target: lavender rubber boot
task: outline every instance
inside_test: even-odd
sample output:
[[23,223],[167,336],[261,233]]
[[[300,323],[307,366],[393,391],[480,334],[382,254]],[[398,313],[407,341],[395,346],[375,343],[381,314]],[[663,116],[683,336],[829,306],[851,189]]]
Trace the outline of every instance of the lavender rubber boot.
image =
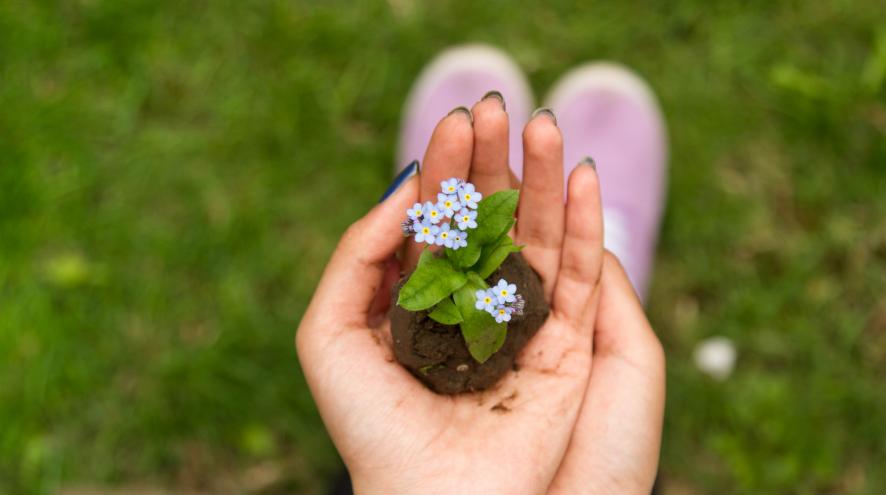
[[553,109],[564,138],[564,160],[566,176],[584,157],[589,156],[595,161],[600,179],[604,212],[605,246],[621,260],[639,296],[645,299],[651,273],[665,194],[667,150],[665,125],[653,92],[641,78],[622,66],[610,63],[593,63],[574,69],[561,78],[548,95],[545,105]]
[[532,93],[523,73],[509,56],[498,49],[485,45],[466,45],[445,50],[424,68],[411,90],[405,104],[397,155],[397,170],[401,169],[413,160],[423,157],[433,131],[438,122],[454,108],[460,106],[470,107],[491,90],[497,90],[503,95],[510,120],[509,133],[509,148],[511,167],[519,178],[522,172],[522,130],[529,118],[533,103]]

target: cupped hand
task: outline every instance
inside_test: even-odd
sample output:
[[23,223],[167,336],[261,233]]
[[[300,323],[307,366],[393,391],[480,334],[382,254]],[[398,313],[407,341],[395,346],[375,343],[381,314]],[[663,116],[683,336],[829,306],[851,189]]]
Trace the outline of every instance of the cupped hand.
[[[441,181],[453,176],[470,180],[486,195],[514,184],[507,165],[508,117],[496,99],[486,99],[475,105],[473,126],[468,112],[454,112],[438,123],[424,158],[422,171],[347,230],[327,267],[296,335],[298,354],[313,395],[330,434],[350,472],[357,493],[545,493],[555,479],[576,480],[562,463],[577,446],[573,431],[591,378],[592,333],[597,316],[603,260],[602,219],[597,175],[591,166],[577,167],[571,175],[564,204],[562,138],[553,118],[542,112],[528,123],[524,132],[524,175],[514,236],[517,243],[525,245],[524,256],[541,277],[551,309],[549,318],[517,359],[519,371],[510,372],[494,388],[480,393],[445,396],[430,391],[394,360],[390,340],[390,323],[384,315],[390,287],[401,267],[393,256],[404,244],[399,225],[410,204],[435,198]],[[408,245],[405,266],[412,264],[416,250]]]
[[[599,305],[591,298],[586,321],[592,321],[592,367],[580,410],[566,453],[548,490],[552,494],[648,494],[654,484],[659,457],[665,394],[665,366],[663,350],[645,315],[641,304],[621,264],[609,251],[603,252],[602,268],[597,259],[603,224],[598,225],[600,207],[598,185],[583,188],[579,185],[587,178],[588,167],[576,167],[570,177],[565,229],[566,237],[557,237],[563,230],[562,195],[563,169],[561,148],[553,137],[546,147],[536,133],[550,133],[554,130],[539,120],[550,116],[542,112],[528,124],[524,132],[524,173],[522,186],[507,170],[507,117],[495,100],[484,100],[473,106],[475,146],[469,177],[484,194],[509,187],[521,187],[521,199],[516,242],[526,244],[525,255],[544,280],[546,289],[557,295],[570,290],[583,279],[595,281],[594,274],[599,274]],[[565,248],[569,232],[581,232],[582,227],[574,222],[595,222],[583,231],[594,236],[576,244],[576,249],[587,249],[592,261],[586,265],[600,272],[572,272],[568,267],[569,255]],[[532,363],[532,349],[539,348],[535,340],[520,359]],[[593,211],[593,215],[582,217],[573,211]],[[563,239],[562,250],[557,249],[557,239]],[[587,203],[581,209],[576,203]]]
[[594,330],[593,358],[590,379],[568,449],[548,492],[552,494],[649,494],[655,481],[660,449],[665,393],[665,363],[662,348],[644,314],[642,307],[626,274],[617,259],[607,251],[604,258],[600,288],[600,299]]

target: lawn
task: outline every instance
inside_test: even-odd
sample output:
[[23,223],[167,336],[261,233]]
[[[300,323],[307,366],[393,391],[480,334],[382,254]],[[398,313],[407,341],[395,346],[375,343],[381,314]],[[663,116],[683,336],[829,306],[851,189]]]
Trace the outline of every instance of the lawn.
[[[83,493],[93,488],[222,492],[319,493],[339,463],[312,402],[293,351],[293,333],[329,254],[343,228],[373,205],[390,178],[402,100],[423,63],[447,45],[469,41],[490,42],[512,52],[540,96],[569,66],[598,57],[623,61],[647,78],[659,95],[668,120],[671,143],[670,189],[648,312],[668,354],[668,398],[661,473],[664,494],[881,493],[886,489],[886,58],[886,19],[880,2],[835,0],[811,2],[605,2],[577,9],[570,1],[536,3],[398,0],[349,2],[116,0],[12,1],[0,2],[0,493]],[[695,344],[712,334],[730,337],[740,352],[736,372],[722,383],[702,375],[691,362]]]

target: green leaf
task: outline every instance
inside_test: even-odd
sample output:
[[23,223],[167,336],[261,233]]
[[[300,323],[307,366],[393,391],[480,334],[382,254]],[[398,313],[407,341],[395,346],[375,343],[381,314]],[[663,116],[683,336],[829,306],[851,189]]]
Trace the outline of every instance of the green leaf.
[[516,190],[503,190],[490,195],[479,202],[477,219],[478,227],[470,232],[467,240],[469,245],[473,241],[484,245],[496,240],[503,234],[507,233],[513,224],[520,193]]
[[484,279],[490,276],[504,261],[510,253],[521,251],[522,246],[517,246],[513,244],[513,240],[506,234],[500,237],[497,242],[489,244],[483,247],[480,258],[473,269],[479,276]]
[[464,273],[456,269],[448,259],[435,257],[429,250],[425,250],[422,254],[415,270],[400,290],[397,304],[405,309],[412,311],[418,311],[430,308],[454,292],[466,283],[467,277]]
[[447,258],[453,262],[458,267],[463,268],[467,268],[475,264],[478,260],[480,256],[482,246],[480,242],[473,242],[472,235],[473,231],[469,231],[467,242],[468,242],[467,246],[456,250],[448,248],[445,250]]
[[483,289],[487,289],[489,287],[485,280],[476,273],[472,271],[468,271],[467,276],[468,282],[476,286],[474,291]]
[[451,298],[444,298],[434,309],[429,315],[430,318],[440,323],[448,325],[454,325],[463,321],[462,315]]
[[474,292],[488,288],[484,281],[475,274],[471,273],[466,284],[454,293],[454,300],[464,319],[460,325],[463,337],[473,358],[480,363],[485,362],[493,354],[500,349],[505,340],[507,329],[506,323],[496,323],[493,317],[484,311],[476,309]]
[[446,255],[455,265],[461,268],[469,268],[477,263],[481,255],[481,250],[485,245],[497,240],[509,231],[515,222],[514,217],[520,192],[516,190],[503,190],[482,199],[478,204],[477,229],[468,230],[467,246],[458,250],[446,249]]

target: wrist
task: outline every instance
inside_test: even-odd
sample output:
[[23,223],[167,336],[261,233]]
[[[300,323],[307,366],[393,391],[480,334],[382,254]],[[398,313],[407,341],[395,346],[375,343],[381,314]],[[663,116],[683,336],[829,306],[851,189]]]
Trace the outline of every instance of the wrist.
[[458,485],[462,483],[463,478],[450,472],[442,473],[421,471],[417,472],[412,470],[394,467],[381,470],[363,471],[356,470],[350,471],[353,490],[356,495],[384,495],[395,494],[402,495],[437,493],[465,493],[464,487]]
[[385,477],[352,475],[352,481],[353,493],[356,495],[374,495],[399,494],[428,493],[427,489],[421,490],[417,485],[404,482],[406,480],[392,480]]

